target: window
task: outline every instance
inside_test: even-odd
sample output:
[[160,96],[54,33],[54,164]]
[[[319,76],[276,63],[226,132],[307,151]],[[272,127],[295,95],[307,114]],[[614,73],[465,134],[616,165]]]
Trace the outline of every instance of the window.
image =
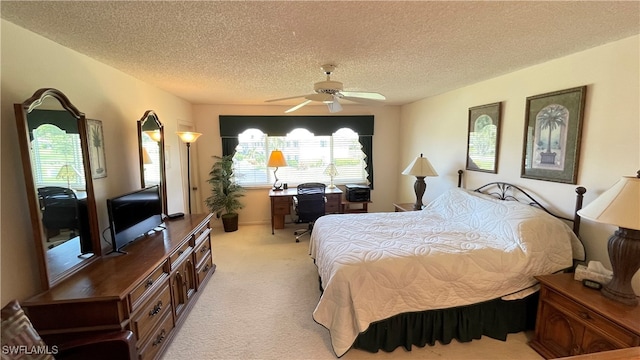
[[68,133],[54,125],[48,124],[44,124],[33,130],[32,151],[32,160],[35,183],[37,187],[48,186],[59,186],[71,188],[77,190],[85,190],[85,180],[82,154],[79,134],[75,133]]
[[336,166],[338,175],[334,177],[334,183],[338,184],[353,183],[367,183],[367,176],[365,156],[357,133],[347,128],[340,129],[330,136],[317,136],[305,129],[297,128],[283,136],[269,136],[258,129],[249,129],[238,135],[239,142],[234,157],[234,165],[237,179],[243,186],[254,186],[271,185],[275,181],[274,174],[275,169],[267,167],[268,157],[272,150],[281,150],[285,156],[288,166],[277,169],[277,177],[285,183],[296,184],[307,182],[330,182],[330,176],[324,173],[327,167],[331,162]]

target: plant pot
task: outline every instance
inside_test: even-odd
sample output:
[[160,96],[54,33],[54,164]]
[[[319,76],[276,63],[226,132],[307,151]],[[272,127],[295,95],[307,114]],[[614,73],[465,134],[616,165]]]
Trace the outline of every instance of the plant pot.
[[238,230],[238,215],[237,213],[233,213],[231,214],[225,214],[221,216],[223,224],[224,231],[227,232],[233,232],[237,230]]

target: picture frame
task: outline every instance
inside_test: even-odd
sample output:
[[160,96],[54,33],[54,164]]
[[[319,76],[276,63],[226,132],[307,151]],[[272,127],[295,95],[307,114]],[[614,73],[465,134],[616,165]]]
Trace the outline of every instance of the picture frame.
[[468,108],[468,128],[466,169],[468,170],[492,173],[497,173],[500,136],[501,110],[502,107],[501,102],[494,103]]
[[581,86],[558,91],[527,97],[526,104],[523,149],[521,169],[521,177],[539,180],[573,184],[577,184],[577,180],[582,128],[587,86]]
[[101,120],[87,119],[87,137],[88,141],[89,155],[92,178],[95,179],[103,178],[107,176],[105,150],[102,124]]

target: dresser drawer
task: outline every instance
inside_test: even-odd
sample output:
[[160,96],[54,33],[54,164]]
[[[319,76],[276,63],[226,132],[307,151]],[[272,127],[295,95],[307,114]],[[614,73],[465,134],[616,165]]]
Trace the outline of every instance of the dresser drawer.
[[211,243],[209,237],[206,237],[206,241],[202,241],[198,246],[197,244],[195,251],[194,250],[195,256],[195,262],[196,266],[200,265],[201,261],[208,255],[210,254],[211,248]]
[[214,271],[215,270],[212,259],[211,253],[210,252],[198,267],[196,271],[197,288],[200,289],[200,286],[209,273]]
[[207,240],[209,240],[210,236],[211,229],[209,228],[204,228],[202,232],[198,232],[197,235],[199,236],[195,236],[195,240],[196,239],[194,244],[196,248],[200,245]]
[[272,197],[273,210],[272,213],[274,215],[286,215],[291,213],[291,209],[292,201],[290,197],[286,196],[281,196],[283,197]]
[[173,317],[170,311],[169,313],[165,314],[158,327],[154,328],[147,341],[142,343],[138,346],[139,352],[139,360],[147,360],[154,359],[159,352],[166,344],[167,339],[174,326]]
[[144,280],[139,284],[130,292],[129,297],[130,306],[132,312],[136,310],[144,301],[147,295],[161,286],[162,282],[168,278],[168,268],[166,260],[158,267]]
[[143,342],[147,339],[148,334],[155,325],[159,323],[163,316],[167,313],[172,314],[170,287],[166,283],[159,291],[156,296],[149,299],[132,318],[132,329],[136,335],[138,341]]
[[209,234],[211,230],[209,226],[209,222],[207,222],[200,227],[196,229],[194,233],[194,237],[196,240],[196,245],[202,240],[205,234]]
[[192,248],[192,242],[190,241],[186,241],[180,248],[173,252],[170,256],[170,260],[171,270],[175,269],[177,265],[181,260],[183,258],[190,255]]
[[341,211],[341,194],[332,194],[326,196],[325,213],[329,214],[332,213],[340,213]]
[[625,345],[630,347],[634,346],[638,346],[638,338],[632,333],[601,316],[595,312],[573,301],[554,291],[550,290],[545,294],[546,298],[544,300],[568,316],[582,323],[592,329],[613,340],[621,345]]

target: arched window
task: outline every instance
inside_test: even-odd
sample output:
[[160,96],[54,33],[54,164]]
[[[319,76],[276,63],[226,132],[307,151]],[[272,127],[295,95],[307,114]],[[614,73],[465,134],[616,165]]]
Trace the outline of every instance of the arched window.
[[343,128],[328,136],[318,136],[306,129],[298,128],[291,131],[284,136],[269,136],[258,129],[249,129],[238,135],[238,144],[235,150],[234,165],[237,180],[244,186],[268,186],[274,183],[274,168],[267,168],[267,161],[272,150],[282,150],[288,165],[278,169],[278,177],[281,181],[294,185],[306,182],[319,182],[330,183],[330,177],[326,171],[329,164],[335,164],[338,174],[334,178],[334,184],[359,183],[367,183],[367,175],[365,157],[360,143],[358,134],[351,129]]

